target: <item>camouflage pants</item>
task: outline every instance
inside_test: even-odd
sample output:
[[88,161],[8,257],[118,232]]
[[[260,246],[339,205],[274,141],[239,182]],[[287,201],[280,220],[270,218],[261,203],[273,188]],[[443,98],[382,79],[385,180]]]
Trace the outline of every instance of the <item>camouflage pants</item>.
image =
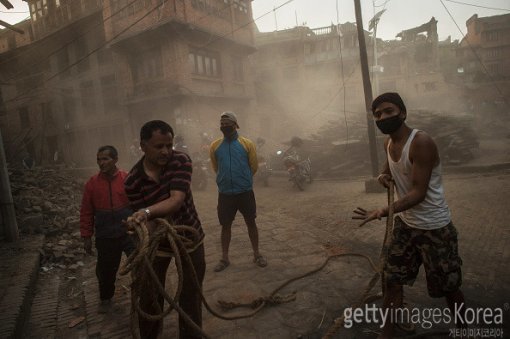
[[462,282],[461,267],[462,261],[458,254],[457,231],[451,222],[444,227],[432,230],[423,230],[409,227],[397,216],[394,223],[393,238],[388,250],[387,262],[384,269],[387,284],[404,285],[413,285],[422,263],[425,269],[427,282],[428,292],[431,297],[442,297],[451,292],[455,292],[460,286]]

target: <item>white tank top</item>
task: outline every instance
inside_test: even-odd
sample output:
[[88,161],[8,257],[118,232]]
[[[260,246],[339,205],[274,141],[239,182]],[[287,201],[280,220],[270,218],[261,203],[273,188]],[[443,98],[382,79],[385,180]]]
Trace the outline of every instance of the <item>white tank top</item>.
[[[445,226],[450,222],[451,218],[450,211],[446,202],[442,183],[441,168],[440,162],[432,171],[425,199],[419,204],[405,211],[398,213],[403,221],[410,227],[427,230],[440,228]],[[411,169],[412,165],[409,159],[409,152],[411,143],[419,130],[413,129],[403,148],[401,156],[398,162],[393,161],[390,155],[389,149],[391,144],[391,138],[388,144],[387,154],[388,162],[391,173],[396,185],[397,195],[399,199],[408,193],[412,187],[411,174]]]

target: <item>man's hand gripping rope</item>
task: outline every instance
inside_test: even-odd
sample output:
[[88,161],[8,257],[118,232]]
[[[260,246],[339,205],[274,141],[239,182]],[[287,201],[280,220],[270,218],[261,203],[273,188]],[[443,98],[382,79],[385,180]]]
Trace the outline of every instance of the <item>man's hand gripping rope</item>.
[[[182,289],[183,281],[182,258],[184,257],[188,265],[192,265],[191,260],[187,252],[187,248],[193,248],[194,242],[179,234],[179,232],[191,232],[199,240],[198,232],[194,228],[187,226],[178,226],[172,225],[164,219],[156,219],[149,222],[146,218],[141,219],[133,216],[128,218],[126,223],[128,233],[134,235],[138,240],[138,245],[121,269],[119,274],[124,275],[131,272],[132,281],[131,296],[132,305],[131,312],[131,317],[132,333],[134,338],[140,338],[138,326],[137,314],[146,319],[152,321],[156,321],[162,319],[174,309],[178,312],[181,317],[206,339],[208,337],[199,326],[194,323],[191,319],[180,307],[175,300],[179,300]],[[158,248],[161,240],[167,238],[176,261],[178,277],[178,282],[177,289],[173,297],[169,296],[162,285],[152,267],[152,263],[157,254]],[[153,281],[153,285],[170,305],[166,310],[159,310],[160,313],[155,315],[144,312],[140,306],[140,295],[143,293],[150,293],[154,292],[143,290],[144,280],[149,278]],[[194,281],[198,285],[196,274],[193,269],[195,277]]]

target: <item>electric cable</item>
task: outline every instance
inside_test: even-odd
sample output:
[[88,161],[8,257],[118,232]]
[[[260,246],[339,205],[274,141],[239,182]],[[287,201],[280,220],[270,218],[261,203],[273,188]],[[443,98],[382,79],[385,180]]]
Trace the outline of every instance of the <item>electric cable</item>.
[[444,0],[453,3],[465,5],[475,7],[492,10],[505,11],[510,12],[510,9],[502,8],[489,7],[473,4],[459,1],[449,0]]

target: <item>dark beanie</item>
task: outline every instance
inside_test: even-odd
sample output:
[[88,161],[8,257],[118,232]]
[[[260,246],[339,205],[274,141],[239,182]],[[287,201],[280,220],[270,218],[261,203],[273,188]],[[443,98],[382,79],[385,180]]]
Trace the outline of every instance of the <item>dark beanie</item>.
[[398,93],[394,92],[388,92],[380,95],[372,102],[372,112],[374,113],[377,107],[384,102],[394,103],[398,108],[399,107],[401,111],[407,112],[405,105],[402,99]]

